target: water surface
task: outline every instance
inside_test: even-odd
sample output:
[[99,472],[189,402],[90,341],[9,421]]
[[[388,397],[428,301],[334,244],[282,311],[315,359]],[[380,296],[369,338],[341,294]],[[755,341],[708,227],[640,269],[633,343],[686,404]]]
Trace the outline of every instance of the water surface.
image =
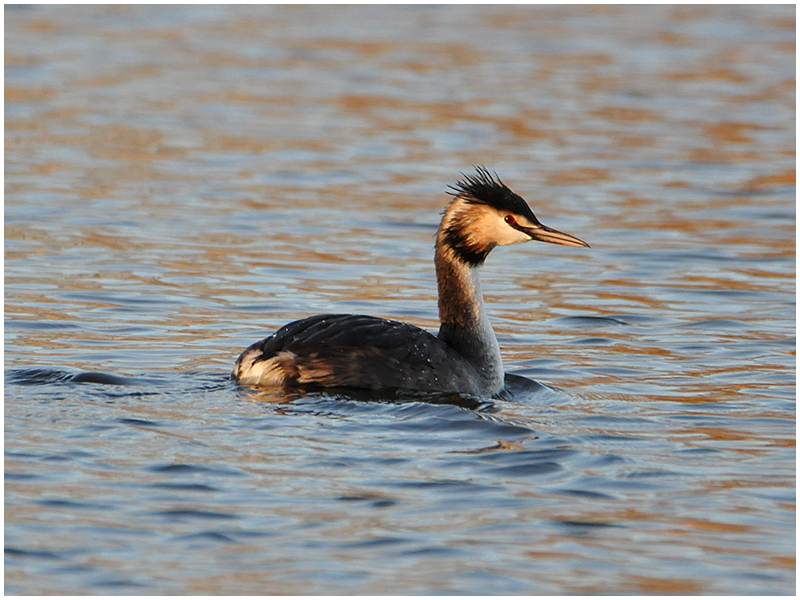
[[[790,6],[735,7],[41,7],[5,8],[5,590],[12,594],[628,594],[791,594],[795,587],[795,12]],[[320,312],[359,312],[400,319],[435,330],[437,318],[431,244],[448,185],[476,164],[485,164],[530,202],[542,222],[589,241],[591,250],[539,244],[497,249],[483,269],[484,292],[508,371],[541,382],[470,406],[238,389],[228,378],[238,352],[288,321]]]

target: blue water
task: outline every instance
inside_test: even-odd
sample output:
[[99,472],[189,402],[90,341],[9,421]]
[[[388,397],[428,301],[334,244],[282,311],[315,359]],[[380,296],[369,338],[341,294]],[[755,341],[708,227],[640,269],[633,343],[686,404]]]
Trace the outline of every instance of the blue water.
[[[35,7],[6,7],[5,318],[5,592],[15,594],[789,594],[795,590],[795,15],[791,6],[675,7]],[[497,399],[373,398],[238,388],[228,376],[241,350],[289,321],[322,312],[358,312],[437,327],[432,241],[448,187],[476,164],[485,164],[528,200],[542,222],[589,241],[591,250],[531,244],[494,250],[482,273],[485,299],[512,381]]]

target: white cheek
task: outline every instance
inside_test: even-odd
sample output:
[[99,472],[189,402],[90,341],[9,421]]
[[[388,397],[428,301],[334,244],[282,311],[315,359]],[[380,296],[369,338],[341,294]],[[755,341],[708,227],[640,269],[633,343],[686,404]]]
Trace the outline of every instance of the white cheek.
[[471,223],[470,227],[469,236],[471,243],[477,247],[492,245],[510,245],[530,241],[530,236],[512,227],[504,221],[504,214],[492,210],[491,212],[487,210],[478,218]]
[[497,245],[508,245],[526,242],[531,240],[530,236],[503,223],[504,227],[498,234],[498,239],[500,240]]

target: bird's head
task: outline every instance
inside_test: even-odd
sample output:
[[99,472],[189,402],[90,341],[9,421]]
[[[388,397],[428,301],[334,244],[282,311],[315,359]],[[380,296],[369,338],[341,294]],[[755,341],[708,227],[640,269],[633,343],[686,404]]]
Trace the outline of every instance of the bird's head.
[[438,235],[437,242],[440,246],[451,249],[456,257],[471,266],[481,265],[495,246],[521,243],[534,240],[568,246],[589,247],[587,243],[575,237],[550,228],[540,223],[524,199],[507,187],[497,176],[493,176],[483,167],[476,167],[477,175],[468,175],[451,187],[450,193],[454,198],[446,209]]

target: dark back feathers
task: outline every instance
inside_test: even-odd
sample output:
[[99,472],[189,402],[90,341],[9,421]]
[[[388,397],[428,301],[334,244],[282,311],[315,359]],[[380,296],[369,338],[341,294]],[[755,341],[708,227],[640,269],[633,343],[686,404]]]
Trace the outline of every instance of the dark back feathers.
[[349,387],[365,389],[405,389],[476,393],[475,372],[456,351],[429,332],[409,324],[370,316],[343,314],[322,314],[287,324],[271,336],[254,345],[262,354],[256,361],[268,360],[279,353],[288,352],[293,353],[296,382],[288,381],[288,385],[335,387]]

